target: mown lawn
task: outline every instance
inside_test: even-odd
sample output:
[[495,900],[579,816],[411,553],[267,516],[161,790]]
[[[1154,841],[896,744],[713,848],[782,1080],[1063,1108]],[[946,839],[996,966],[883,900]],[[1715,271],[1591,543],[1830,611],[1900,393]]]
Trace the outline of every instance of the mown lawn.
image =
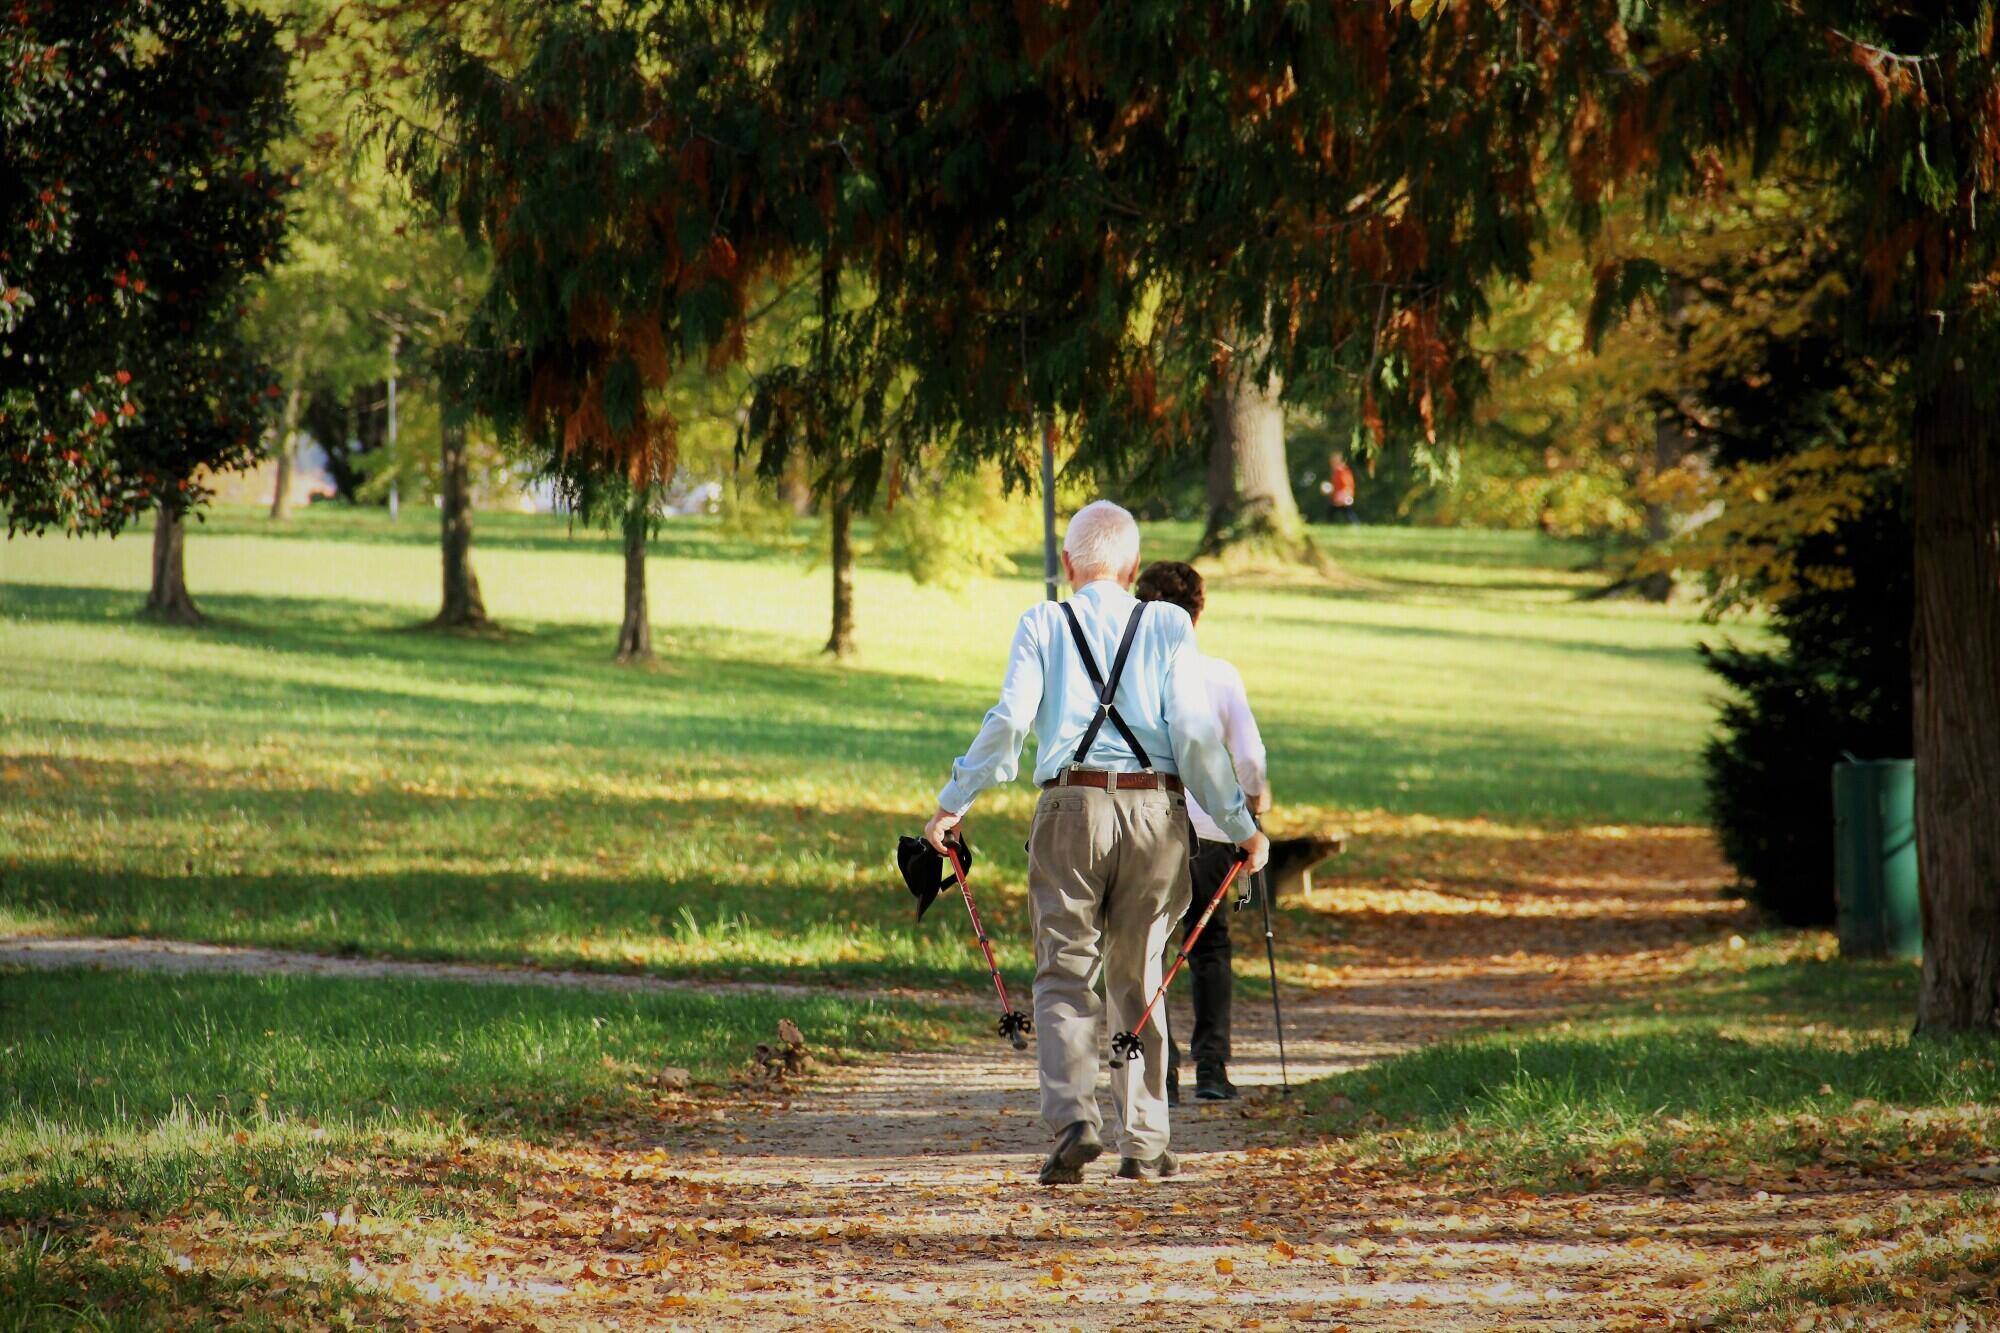
[[0,1096],[0,1219],[56,1221],[99,1210],[158,1217],[198,1199],[229,1211],[253,1182],[265,1206],[284,1201],[314,1213],[337,1198],[338,1183],[318,1179],[316,1164],[376,1141],[435,1147],[473,1135],[502,1132],[534,1140],[596,1121],[671,1113],[701,1087],[739,1075],[757,1043],[772,1041],[780,1017],[792,1019],[821,1058],[946,1040],[948,1016],[932,1006],[748,993],[609,993],[455,982],[215,975],[169,976],[75,971],[0,971],[0,1046],[9,1076]]
[[1390,1156],[1414,1169],[1491,1185],[1570,1189],[1604,1184],[1679,1187],[1700,1179],[1749,1179],[1816,1167],[1978,1157],[2000,1129],[2000,1046],[1990,1040],[1914,1041],[1908,1035],[1918,976],[1908,962],[1840,960],[1824,935],[1780,936],[1740,949],[1706,945],[1685,975],[1645,993],[1645,1000],[1526,1029],[1499,1028],[1433,1044],[1403,1057],[1314,1084],[1306,1102],[1343,1153]]
[[[375,1228],[371,1251],[392,1258],[411,1247],[472,1234],[516,1193],[517,1153],[535,1144],[639,1125],[659,1144],[680,1148],[686,1128],[706,1119],[707,1086],[737,1078],[758,1041],[773,1041],[780,1017],[795,1021],[818,1059],[950,1041],[959,1017],[919,1003],[741,993],[605,993],[466,982],[0,971],[0,1327],[156,1327],[230,1317],[280,1328],[337,1317],[365,1326],[385,1317],[341,1273],[360,1226]],[[264,1269],[293,1267],[299,1279],[289,1295],[268,1282],[229,1281],[248,1254]],[[180,1266],[196,1248],[223,1258],[184,1273]]]
[[[0,543],[0,930],[160,935],[391,955],[633,968],[672,974],[941,982],[965,975],[965,942],[941,924],[917,931],[890,865],[895,836],[912,830],[990,702],[1012,621],[1040,589],[1030,572],[948,592],[872,566],[859,573],[861,658],[842,666],[823,660],[826,571],[693,520],[668,525],[650,571],[661,660],[653,671],[618,668],[607,661],[621,582],[611,541],[547,517],[483,516],[478,568],[503,637],[461,639],[412,630],[435,603],[437,557],[428,518],[314,508],[281,528],[247,512],[224,512],[190,538],[190,580],[216,624],[191,634],[134,619],[148,556],[143,532],[112,541]],[[1476,817],[1532,827],[1699,819],[1694,756],[1709,720],[1711,690],[1690,649],[1703,630],[1686,610],[1577,602],[1584,551],[1530,535],[1360,530],[1321,538],[1367,588],[1237,579],[1214,589],[1203,642],[1242,666],[1270,742],[1282,828],[1337,824],[1353,810]],[[1025,786],[984,801],[972,824],[1007,965],[1023,967]],[[1181,554],[1192,532],[1156,529],[1150,553]]]
[[[827,571],[699,520],[666,525],[650,568],[659,663],[644,671],[610,664],[621,571],[612,541],[543,517],[481,515],[476,561],[499,636],[443,637],[412,628],[435,608],[438,560],[430,517],[314,508],[280,528],[245,510],[220,513],[189,539],[189,580],[214,624],[194,633],[139,621],[147,540],[0,542],[0,933],[140,934],[340,952],[827,983],[819,1000],[577,994],[452,983],[0,973],[0,1237],[0,1327],[380,1323],[378,1297],[342,1285],[343,1249],[388,1243],[341,1220],[348,1205],[442,1245],[505,1193],[510,1153],[599,1125],[673,1122],[686,1098],[654,1077],[664,1065],[720,1080],[786,1015],[828,1054],[984,1036],[987,1020],[904,1005],[887,1012],[843,985],[981,983],[961,922],[935,915],[919,930],[890,859],[990,703],[1014,617],[1040,593],[1032,568],[951,592],[869,563],[858,574],[861,655],[846,665],[823,660]],[[1712,710],[1691,646],[1704,632],[1687,610],[1584,602],[1586,551],[1527,535],[1357,530],[1321,534],[1360,587],[1242,577],[1213,587],[1203,643],[1242,667],[1270,743],[1281,829],[1337,825],[1363,813],[1482,820],[1481,831],[1697,821],[1695,756]],[[1027,970],[1022,844],[1031,795],[1021,786],[983,802],[971,826],[1003,966]],[[288,1289],[228,1277],[241,1254],[270,1270],[310,1233],[302,1278]],[[1194,534],[1150,529],[1152,555],[1184,554]]]

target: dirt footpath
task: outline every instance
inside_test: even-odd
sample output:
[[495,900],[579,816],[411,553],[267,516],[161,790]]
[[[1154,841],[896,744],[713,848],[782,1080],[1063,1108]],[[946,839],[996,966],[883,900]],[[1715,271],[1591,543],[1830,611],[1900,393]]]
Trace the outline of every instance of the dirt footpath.
[[[1049,1191],[1032,1180],[1049,1135],[1037,1121],[1033,1058],[996,1039],[965,1053],[907,1055],[829,1075],[791,1094],[746,1099],[692,1138],[664,1139],[639,1129],[549,1151],[528,1166],[532,1197],[497,1238],[515,1276],[551,1293],[517,1314],[555,1327],[1126,1329],[1137,1327],[1424,1329],[1657,1327],[1691,1304],[1703,1284],[1747,1263],[1756,1245],[1817,1227],[1784,1199],[1670,1200],[1630,1195],[1482,1198],[1430,1197],[1407,1183],[1334,1172],[1301,1146],[1294,1111],[1281,1098],[1268,1002],[1240,995],[1235,1079],[1252,1094],[1243,1104],[1187,1105],[1173,1116],[1185,1176],[1160,1184],[1116,1181],[1109,1153],[1081,1186]],[[1298,1080],[1370,1063],[1468,1025],[1530,1019],[1667,975],[1690,944],[1742,927],[1740,909],[1716,896],[1724,872],[1703,839],[1677,830],[1638,838],[1579,835],[1515,853],[1516,864],[1473,887],[1415,870],[1393,882],[1319,883],[1308,917],[1293,911],[1285,991],[1291,1074]],[[1261,935],[1239,920],[1238,959],[1261,964]]]

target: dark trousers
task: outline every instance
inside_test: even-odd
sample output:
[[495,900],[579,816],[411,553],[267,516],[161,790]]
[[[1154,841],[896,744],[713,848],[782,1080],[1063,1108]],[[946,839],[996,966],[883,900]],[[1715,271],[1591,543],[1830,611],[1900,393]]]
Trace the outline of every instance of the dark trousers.
[[[1189,953],[1185,969],[1191,976],[1194,1017],[1188,1052],[1196,1065],[1227,1063],[1231,1056],[1231,1024],[1232,946],[1228,926],[1237,893],[1235,887],[1218,907]],[[1192,863],[1193,898],[1182,926],[1182,940],[1193,929],[1205,906],[1232,867],[1237,850],[1234,844],[1200,839]],[[1176,1071],[1180,1063],[1179,1043],[1169,1033],[1168,1070]]]

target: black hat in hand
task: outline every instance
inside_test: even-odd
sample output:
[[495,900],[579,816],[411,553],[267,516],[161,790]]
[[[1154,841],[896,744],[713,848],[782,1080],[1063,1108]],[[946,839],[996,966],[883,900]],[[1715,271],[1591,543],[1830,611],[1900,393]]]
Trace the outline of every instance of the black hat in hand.
[[[918,902],[917,915],[919,921],[941,892],[958,885],[958,877],[942,854],[921,837],[902,836],[898,841],[897,862],[908,889]],[[950,841],[962,867],[968,872],[973,860],[970,845],[954,835]]]

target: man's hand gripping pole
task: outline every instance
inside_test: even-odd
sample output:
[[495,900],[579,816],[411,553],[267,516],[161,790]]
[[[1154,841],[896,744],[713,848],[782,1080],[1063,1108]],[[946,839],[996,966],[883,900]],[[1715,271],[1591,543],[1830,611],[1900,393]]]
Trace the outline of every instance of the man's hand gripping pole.
[[1012,1007],[1006,988],[971,893],[965,867],[958,850],[964,845],[954,830],[946,834],[942,840],[943,851],[951,863],[957,878],[960,894],[968,910],[971,922],[999,997],[1002,1013],[998,1023],[998,1034],[1009,1039],[1015,1050],[1022,1051],[1027,1048],[1027,1034],[1032,1031],[1032,1021],[1028,1015]]
[[1132,1030],[1112,1036],[1109,1066],[1114,1069],[1122,1068],[1126,1060],[1140,1058],[1142,1050],[1137,1034],[1143,1030],[1156,1006],[1161,1002],[1171,982],[1188,959],[1189,952],[1207,926],[1210,919],[1238,876],[1250,860],[1250,851],[1240,849],[1231,868],[1208,902],[1193,929],[1184,940],[1174,962],[1152,997]]

